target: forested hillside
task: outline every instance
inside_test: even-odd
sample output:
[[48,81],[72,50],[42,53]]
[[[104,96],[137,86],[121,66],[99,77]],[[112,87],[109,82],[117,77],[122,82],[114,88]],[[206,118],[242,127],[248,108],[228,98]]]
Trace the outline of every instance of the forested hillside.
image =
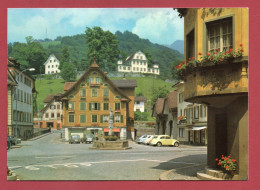
[[[35,74],[44,73],[44,68],[43,64],[47,59],[52,52],[60,57],[63,48],[67,47],[69,51],[71,61],[75,66],[79,70],[85,70],[90,65],[89,61],[87,57],[87,53],[86,34],[79,34],[73,36],[57,37],[54,41],[48,40],[38,40],[30,41],[26,43],[22,43],[16,42],[12,44],[8,44],[8,56],[11,56],[18,61],[22,63],[22,67],[26,68],[26,67],[30,66],[30,61],[36,59],[38,64],[34,63],[34,67],[38,68]],[[155,60],[159,64],[163,78],[171,78],[171,71],[173,64],[177,64],[176,60],[183,60],[183,55],[177,51],[158,44],[152,44],[149,40],[140,38],[136,35],[127,31],[123,33],[119,32],[115,32],[115,38],[119,41],[118,46],[119,51],[121,55],[125,58],[139,50],[143,51],[147,55],[150,66]],[[117,63],[115,61],[113,68],[112,66],[110,70],[114,70]],[[32,48],[37,46],[37,52],[33,52]],[[41,55],[41,58],[37,58],[38,55]],[[30,54],[26,52],[30,52]]]

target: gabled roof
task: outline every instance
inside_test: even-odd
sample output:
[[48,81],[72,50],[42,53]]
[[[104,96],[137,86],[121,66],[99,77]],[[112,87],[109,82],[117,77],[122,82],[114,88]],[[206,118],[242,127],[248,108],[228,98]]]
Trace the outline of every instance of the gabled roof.
[[48,58],[44,64],[45,66],[47,64],[52,56],[56,58],[57,59],[57,63],[60,63],[59,59],[57,58],[60,57],[54,54],[51,54]]
[[178,108],[177,107],[177,101],[178,93],[175,91],[171,92],[170,92],[167,97],[169,110],[170,109]]
[[18,84],[17,82],[9,70],[8,68],[7,70],[7,76],[8,74],[7,83],[9,85],[14,86]]
[[138,96],[140,97],[135,97],[134,99],[135,101],[146,102],[147,100],[147,98],[143,96]]
[[56,98],[60,97],[62,94],[60,93],[56,94],[53,94],[47,95],[43,102],[45,103],[49,103],[50,102]]
[[73,84],[70,89],[68,89],[65,93],[60,96],[60,98],[66,97],[67,96],[75,89],[76,89],[77,86],[81,84],[81,83],[91,71],[96,71],[97,69],[100,73],[107,81],[118,93],[124,97],[129,101],[131,101],[131,99],[116,86],[108,77],[101,69],[96,63],[95,58],[93,63],[88,69],[78,80],[78,81]]
[[76,82],[65,82],[64,87],[64,91],[66,91],[70,89]]
[[165,98],[158,98],[156,102],[153,106],[153,111],[152,116],[154,116],[154,117],[160,114],[163,114],[163,111]]
[[119,88],[133,88],[137,87],[136,79],[135,81],[134,79],[128,80],[124,79],[122,80],[110,80]]

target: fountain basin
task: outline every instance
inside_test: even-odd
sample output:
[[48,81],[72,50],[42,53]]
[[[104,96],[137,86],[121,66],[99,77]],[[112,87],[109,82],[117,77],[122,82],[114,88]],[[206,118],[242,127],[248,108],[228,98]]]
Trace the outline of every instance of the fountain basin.
[[127,140],[124,141],[122,140],[118,141],[95,141],[93,142],[93,146],[88,149],[92,149],[107,150],[125,150],[130,149],[133,147],[129,147],[129,144]]

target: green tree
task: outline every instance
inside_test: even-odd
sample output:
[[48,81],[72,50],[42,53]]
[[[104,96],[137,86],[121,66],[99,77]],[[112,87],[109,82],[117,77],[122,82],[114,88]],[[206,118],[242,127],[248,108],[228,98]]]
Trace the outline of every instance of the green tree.
[[69,51],[67,47],[64,47],[62,50],[62,54],[60,62],[59,69],[62,70],[63,66],[64,63],[69,62],[70,62],[70,56]]
[[158,98],[166,98],[169,93],[169,91],[166,86],[163,86],[156,88],[152,90],[152,95],[153,93],[151,103],[152,105],[156,102]]
[[106,66],[109,67],[109,70],[115,70],[116,66],[115,62],[116,63],[118,59],[119,52],[118,45],[119,41],[116,38],[114,34],[113,34],[109,31],[103,31],[102,28],[94,26],[91,30],[88,26],[85,32],[86,33],[87,53],[88,64],[92,64],[95,56],[96,63],[103,69],[104,69],[106,62]]
[[72,63],[66,62],[62,64],[64,65],[63,66],[61,72],[61,76],[66,82],[73,81],[76,79],[76,70],[75,66]]

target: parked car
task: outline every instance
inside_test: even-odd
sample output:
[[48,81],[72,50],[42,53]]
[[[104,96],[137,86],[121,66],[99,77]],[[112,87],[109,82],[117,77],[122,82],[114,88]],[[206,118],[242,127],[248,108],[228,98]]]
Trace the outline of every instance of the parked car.
[[142,135],[141,137],[137,138],[136,142],[139,144],[143,143],[143,140],[148,136],[146,135]]
[[153,140],[154,136],[155,135],[150,135],[145,139],[144,143],[145,145],[149,145],[149,143]]
[[8,136],[10,141],[10,145],[13,146],[11,145],[16,145],[17,142],[17,144],[21,143],[21,139],[13,136]]
[[77,144],[80,144],[80,135],[71,135],[71,137],[69,141],[69,144],[75,144],[73,143]]
[[179,145],[179,141],[175,139],[170,138],[170,136],[166,135],[156,135],[158,136],[154,136],[153,140],[151,141],[150,145],[165,146],[173,146],[178,147]]
[[82,143],[92,143],[94,138],[95,137],[91,134],[86,134],[85,137],[84,136],[81,140]]

